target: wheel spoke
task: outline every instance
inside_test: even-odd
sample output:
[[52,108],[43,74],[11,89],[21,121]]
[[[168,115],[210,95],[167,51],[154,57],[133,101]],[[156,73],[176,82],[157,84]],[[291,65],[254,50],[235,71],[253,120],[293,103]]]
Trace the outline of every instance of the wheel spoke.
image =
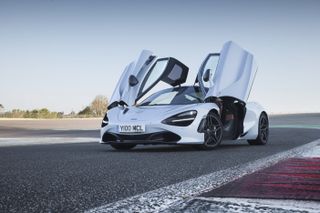
[[211,137],[213,140],[215,144],[218,140],[215,134],[210,135],[213,137]]
[[205,136],[205,143],[209,145],[213,145],[217,143],[218,143],[221,138],[222,128],[219,123],[216,119],[215,117],[208,115],[206,122],[205,129],[206,129]]
[[262,117],[260,121],[260,130],[261,140],[266,141],[267,141],[268,133],[268,119],[264,117]]
[[213,135],[209,134],[207,137],[206,143],[208,144],[212,144],[212,141],[216,142],[215,138],[211,136]]
[[267,139],[266,138],[266,135],[264,131],[262,131],[261,134],[263,140]]

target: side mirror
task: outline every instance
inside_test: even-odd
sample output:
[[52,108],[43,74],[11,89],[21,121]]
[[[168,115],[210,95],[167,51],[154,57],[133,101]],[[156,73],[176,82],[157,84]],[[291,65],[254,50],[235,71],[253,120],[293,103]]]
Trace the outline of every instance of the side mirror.
[[130,75],[129,78],[129,85],[132,87],[138,84],[139,82],[137,78],[133,75]]
[[204,82],[208,82],[210,79],[210,77],[211,69],[207,69],[204,74],[203,76],[203,80]]

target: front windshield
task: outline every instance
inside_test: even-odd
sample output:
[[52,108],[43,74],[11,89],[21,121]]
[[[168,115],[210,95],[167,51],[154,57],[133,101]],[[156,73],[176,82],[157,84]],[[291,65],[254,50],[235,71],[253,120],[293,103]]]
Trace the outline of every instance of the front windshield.
[[182,87],[166,89],[158,92],[152,95],[143,101],[140,105],[141,106],[147,106],[166,105],[182,105],[191,104],[202,103],[204,98],[204,96],[199,87],[195,87],[191,86],[189,87]]

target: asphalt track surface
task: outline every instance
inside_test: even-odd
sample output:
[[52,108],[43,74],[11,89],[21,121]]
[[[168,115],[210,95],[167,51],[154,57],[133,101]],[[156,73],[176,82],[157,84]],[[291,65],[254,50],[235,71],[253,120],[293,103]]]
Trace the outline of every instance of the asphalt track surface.
[[[197,151],[190,147],[180,146],[139,146],[130,151],[116,151],[107,145],[101,145],[96,142],[71,144],[39,145],[0,147],[0,212],[77,212],[89,209],[172,184],[255,160],[299,146],[320,138],[320,130],[315,128],[320,126],[320,114],[305,114],[301,115],[287,115],[271,117],[271,125],[276,126],[270,130],[270,140],[267,146],[249,146],[246,141],[227,141],[215,150],[209,151]],[[60,130],[32,129],[9,127],[3,127],[0,122],[0,138],[17,137],[98,137],[100,133],[96,130]]]

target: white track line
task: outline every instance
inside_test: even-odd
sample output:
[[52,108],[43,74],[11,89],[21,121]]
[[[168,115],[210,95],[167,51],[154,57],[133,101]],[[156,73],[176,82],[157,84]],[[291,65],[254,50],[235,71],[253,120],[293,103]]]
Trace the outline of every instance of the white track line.
[[35,145],[39,145],[58,144],[76,143],[93,142],[98,142],[100,138],[86,137],[33,137],[26,137],[20,138],[22,137],[18,138],[0,138],[0,147],[16,146]]
[[272,155],[258,160],[240,165],[216,172],[171,185],[148,192],[121,200],[116,202],[107,204],[87,211],[91,213],[95,212],[158,212],[167,209],[169,206],[176,205],[190,199],[191,196],[195,196],[218,187],[222,185],[237,179],[245,175],[270,166],[282,160],[292,157],[301,156],[306,152],[313,149],[316,146],[320,144],[320,139],[312,142],[290,150]]

